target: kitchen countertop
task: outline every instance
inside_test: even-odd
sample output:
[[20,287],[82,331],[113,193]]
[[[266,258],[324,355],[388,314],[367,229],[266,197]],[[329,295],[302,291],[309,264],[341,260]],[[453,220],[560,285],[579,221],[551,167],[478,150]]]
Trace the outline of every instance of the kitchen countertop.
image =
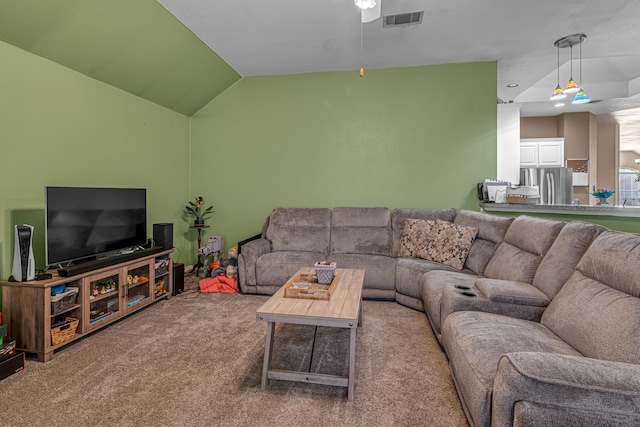
[[586,205],[569,205],[565,204],[557,205],[527,204],[491,203],[480,202],[481,211],[532,213],[547,213],[560,214],[583,215],[613,216],[624,217],[640,217],[640,206],[608,206]]

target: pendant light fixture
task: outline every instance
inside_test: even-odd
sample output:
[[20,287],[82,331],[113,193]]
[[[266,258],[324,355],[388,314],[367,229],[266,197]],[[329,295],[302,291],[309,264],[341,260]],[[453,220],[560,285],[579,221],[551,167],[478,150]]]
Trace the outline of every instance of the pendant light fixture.
[[[581,86],[582,82],[582,44],[586,39],[586,35],[580,33],[566,36],[555,41],[554,45],[558,50],[558,77],[557,86],[550,99],[554,101],[565,98],[567,94],[576,94],[572,102],[574,104],[578,104],[590,102],[590,100]],[[571,52],[570,65],[570,78],[563,90],[559,84],[559,49],[569,47]],[[573,55],[572,50],[574,45],[580,45],[580,55],[579,59],[580,73],[580,87],[573,78]]]
[[557,85],[550,98],[550,99],[554,101],[566,98],[567,95],[565,93],[559,83],[560,79],[560,47],[556,44],[557,50]]
[[571,94],[576,93],[579,89],[579,88],[572,76],[572,68],[573,62],[572,49],[573,45],[571,44],[569,45],[570,49],[570,78],[568,82],[567,82],[565,86],[564,91],[566,94]]
[[580,86],[579,90],[576,94],[572,103],[575,104],[582,104],[589,103],[590,99],[582,87],[582,43],[580,43],[580,59],[579,63],[580,71],[579,69],[580,74],[579,76]]

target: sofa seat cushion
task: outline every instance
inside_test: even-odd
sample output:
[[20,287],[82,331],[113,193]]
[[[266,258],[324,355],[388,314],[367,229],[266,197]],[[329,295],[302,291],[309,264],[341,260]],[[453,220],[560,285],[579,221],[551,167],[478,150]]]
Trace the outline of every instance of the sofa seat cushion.
[[491,402],[494,380],[500,359],[503,354],[514,352],[539,352],[579,356],[580,354],[545,327],[539,323],[488,313],[469,311],[451,313],[444,321],[442,332],[442,343],[449,357],[450,365],[462,403],[476,426],[489,426],[491,417]]
[[426,314],[437,337],[441,334],[441,305],[443,292],[445,287],[449,287],[463,291],[469,291],[473,289],[474,283],[478,277],[472,274],[468,274],[455,271],[434,270],[421,275],[419,279],[419,287]]
[[270,216],[265,238],[271,241],[272,251],[297,251],[329,253],[331,210],[324,208],[276,208]]
[[351,268],[364,269],[365,273],[363,285],[364,289],[380,289],[393,290],[395,286],[395,259],[390,257],[378,255],[338,254],[333,254],[328,257],[328,261],[335,261],[338,268]]
[[397,292],[401,294],[421,299],[421,295],[419,287],[419,278],[423,273],[434,270],[458,271],[452,267],[447,266],[443,264],[418,258],[402,257],[396,259],[395,283]]
[[321,253],[307,252],[293,252],[281,251],[279,252],[273,252],[260,256],[256,263],[256,279],[258,284],[264,286],[282,286],[302,267],[306,267],[313,266],[315,262],[326,259],[326,255]]
[[476,288],[490,301],[502,303],[528,305],[542,307],[546,307],[550,301],[546,295],[535,287],[526,283],[503,280],[483,278],[479,278],[475,283]]

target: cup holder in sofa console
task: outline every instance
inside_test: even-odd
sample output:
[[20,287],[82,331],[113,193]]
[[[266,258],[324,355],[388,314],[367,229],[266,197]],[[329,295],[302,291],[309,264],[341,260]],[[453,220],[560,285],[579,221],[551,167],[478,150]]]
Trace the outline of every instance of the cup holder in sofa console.
[[477,295],[471,292],[465,291],[461,292],[458,293],[464,296],[471,297],[476,297]]
[[470,290],[471,288],[467,286],[461,285],[455,285],[453,286],[457,289],[464,290]]

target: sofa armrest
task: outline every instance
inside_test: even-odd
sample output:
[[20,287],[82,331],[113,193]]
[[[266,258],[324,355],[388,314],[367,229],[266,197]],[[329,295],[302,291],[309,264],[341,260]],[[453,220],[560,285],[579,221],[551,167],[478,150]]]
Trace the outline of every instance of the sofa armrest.
[[542,307],[546,307],[550,302],[549,298],[542,292],[530,284],[508,280],[484,278],[480,278],[475,281],[474,286],[489,300],[493,302],[512,304],[518,304]]
[[240,287],[243,292],[247,292],[247,287],[254,287],[257,285],[256,276],[256,264],[259,257],[270,252],[271,252],[271,244],[269,240],[262,238],[252,240],[242,246],[242,250],[238,257],[239,277]]
[[[445,286],[442,291],[440,305],[440,312],[441,324],[443,325],[446,317],[452,313],[460,311],[478,311],[503,315],[509,317],[532,321],[539,322],[546,307],[537,304],[535,305],[527,304],[530,300],[525,300],[522,295],[517,298],[513,297],[506,298],[501,296],[509,294],[504,293],[494,292],[490,289],[486,287],[478,286],[481,279],[477,279],[472,287],[458,286]],[[503,281],[507,283],[514,285],[514,291],[519,285],[525,287],[533,287],[521,282]]]
[[518,352],[504,354],[499,361],[497,373],[494,381],[492,403],[492,425],[513,425],[516,418],[523,419],[535,417],[536,425],[562,425],[562,419],[586,419],[592,425],[608,425],[611,420],[617,420],[622,425],[636,425],[640,418],[640,365],[600,360],[574,356],[534,352]]

